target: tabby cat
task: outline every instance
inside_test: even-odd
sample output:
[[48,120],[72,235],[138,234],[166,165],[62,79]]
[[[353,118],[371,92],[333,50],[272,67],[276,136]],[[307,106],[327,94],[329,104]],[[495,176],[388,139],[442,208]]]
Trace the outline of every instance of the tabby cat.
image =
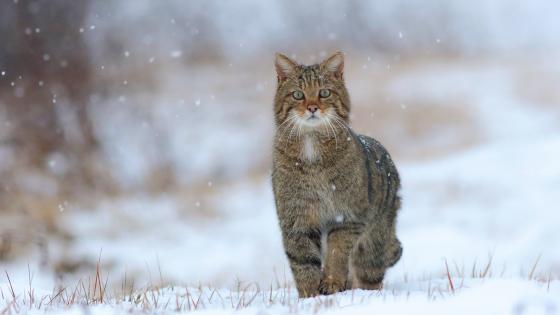
[[297,63],[282,54],[277,54],[275,62],[278,84],[274,102],[276,130],[274,145],[272,181],[277,212],[282,232],[284,246],[300,297],[308,297],[323,294],[330,294],[352,288],[377,289],[381,287],[386,269],[394,265],[401,257],[402,247],[396,236],[396,217],[400,204],[399,190],[400,184],[398,172],[385,148],[375,139],[355,134],[349,126],[350,101],[343,77],[344,58],[342,53],[336,53],[321,63],[308,66]]

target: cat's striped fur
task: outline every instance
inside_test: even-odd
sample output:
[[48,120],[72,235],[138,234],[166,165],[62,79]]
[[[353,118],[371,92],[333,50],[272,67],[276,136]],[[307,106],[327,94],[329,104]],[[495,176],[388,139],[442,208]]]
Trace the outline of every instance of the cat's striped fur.
[[321,63],[309,66],[298,64],[284,55],[277,54],[275,63],[278,77],[278,85],[274,105],[275,119],[277,128],[275,136],[272,179],[277,212],[282,232],[284,246],[300,297],[306,297],[321,294],[329,294],[351,288],[376,289],[381,286],[385,271],[400,259],[402,249],[395,230],[397,210],[400,206],[399,189],[400,185],[398,172],[385,148],[377,140],[354,133],[349,126],[350,101],[343,79],[343,54],[337,53]]

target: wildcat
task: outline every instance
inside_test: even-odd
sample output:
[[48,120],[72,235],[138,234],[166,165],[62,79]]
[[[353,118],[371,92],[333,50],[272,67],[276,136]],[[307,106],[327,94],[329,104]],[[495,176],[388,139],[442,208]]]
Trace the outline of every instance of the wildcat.
[[302,65],[281,54],[276,54],[275,65],[278,81],[274,104],[276,131],[274,142],[272,181],[277,213],[282,233],[283,242],[300,298],[325,294],[331,294],[351,288],[377,289],[381,287],[386,269],[394,265],[401,258],[402,246],[396,235],[396,217],[400,204],[399,190],[400,184],[398,172],[385,148],[375,139],[355,134],[349,126],[350,101],[343,77],[344,58],[342,53],[336,53],[317,65]]

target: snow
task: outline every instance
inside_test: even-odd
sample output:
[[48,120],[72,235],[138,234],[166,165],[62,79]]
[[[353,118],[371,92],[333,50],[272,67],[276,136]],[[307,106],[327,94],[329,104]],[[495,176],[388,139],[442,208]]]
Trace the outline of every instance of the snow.
[[[298,299],[294,288],[262,288],[249,284],[240,284],[238,288],[230,290],[207,287],[168,287],[161,289],[145,290],[138,295],[115,298],[106,297],[102,303],[82,301],[69,306],[53,292],[33,291],[31,295],[28,291],[17,292],[16,304],[11,297],[0,298],[0,309],[23,309],[28,314],[78,314],[151,313],[164,314],[185,311],[200,314],[334,314],[409,314],[413,313],[446,314],[555,314],[560,307],[558,297],[560,293],[560,282],[541,283],[518,279],[480,279],[463,282],[462,287],[454,291],[447,290],[443,283],[404,284],[397,288],[388,288],[379,292],[356,290],[339,293],[335,295],[303,299]],[[29,304],[30,294],[36,301],[44,301],[40,307],[38,302]],[[2,290],[5,294],[12,291],[8,285],[3,285]],[[461,279],[451,279],[458,283]],[[51,300],[55,302],[43,303]]]

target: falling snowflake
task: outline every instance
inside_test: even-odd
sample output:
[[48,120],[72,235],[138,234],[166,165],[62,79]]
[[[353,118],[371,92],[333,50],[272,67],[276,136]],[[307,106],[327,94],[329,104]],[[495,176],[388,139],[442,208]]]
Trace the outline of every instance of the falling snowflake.
[[344,220],[344,216],[342,215],[338,215],[335,217],[335,221],[338,223],[342,223]]
[[62,203],[58,204],[58,208],[60,212],[64,212],[68,207],[68,201],[66,200],[65,199]]
[[182,56],[182,51],[178,50],[175,50],[171,52],[170,55],[173,58],[178,58]]

